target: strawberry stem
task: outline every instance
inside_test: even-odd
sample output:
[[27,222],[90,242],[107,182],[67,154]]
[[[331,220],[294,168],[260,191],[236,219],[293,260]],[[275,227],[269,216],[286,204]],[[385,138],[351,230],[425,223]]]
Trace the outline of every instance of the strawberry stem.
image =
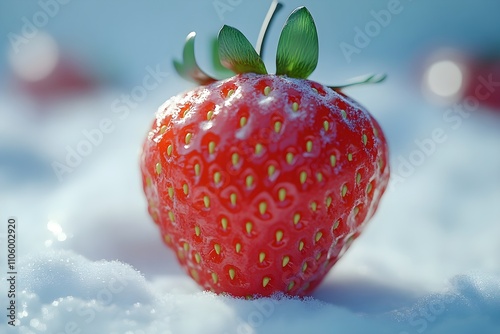
[[267,33],[271,24],[272,24],[274,18],[277,13],[284,6],[277,0],[273,0],[266,16],[261,27],[256,45],[256,52],[263,58],[264,44],[268,34]]

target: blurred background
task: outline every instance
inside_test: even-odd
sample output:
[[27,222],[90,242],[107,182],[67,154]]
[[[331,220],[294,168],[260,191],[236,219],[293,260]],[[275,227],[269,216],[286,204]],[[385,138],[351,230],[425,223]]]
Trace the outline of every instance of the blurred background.
[[[174,73],[171,60],[181,57],[185,36],[192,31],[198,32],[196,49],[199,64],[210,73],[215,73],[210,60],[210,42],[223,24],[238,27],[253,43],[271,1],[229,0],[145,1],[41,0],[39,1],[0,1],[0,210],[3,219],[11,215],[18,217],[20,229],[19,248],[22,253],[39,252],[61,248],[70,249],[91,259],[117,259],[131,264],[150,278],[181,273],[174,259],[162,244],[154,225],[147,215],[140,182],[138,154],[157,107],[168,98],[194,86]],[[274,69],[275,48],[281,27],[289,13],[297,6],[306,5],[315,19],[320,39],[320,62],[310,79],[329,85],[343,84],[353,77],[370,73],[388,73],[387,81],[378,85],[348,88],[346,92],[368,108],[382,124],[391,148],[392,183],[375,219],[332,275],[355,275],[398,285],[434,287],[452,275],[471,270],[483,270],[500,274],[500,55],[500,2],[496,0],[365,0],[310,1],[283,0],[284,9],[279,12],[270,32],[264,60],[270,70]],[[320,293],[328,294],[328,282]]]

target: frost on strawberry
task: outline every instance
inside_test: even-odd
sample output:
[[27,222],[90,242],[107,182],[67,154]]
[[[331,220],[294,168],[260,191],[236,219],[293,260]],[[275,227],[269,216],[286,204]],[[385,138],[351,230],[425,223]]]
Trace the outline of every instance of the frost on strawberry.
[[[174,252],[187,273],[205,289],[240,296],[270,295],[278,291],[294,295],[307,295],[317,286],[358,235],[375,212],[389,179],[388,150],[382,130],[375,120],[364,108],[341,92],[342,87],[329,87],[306,79],[316,66],[318,57],[316,28],[309,12],[303,6],[291,14],[283,29],[277,52],[277,74],[268,74],[261,57],[237,29],[224,26],[219,34],[219,57],[222,64],[236,73],[233,77],[221,80],[212,79],[199,68],[194,59],[194,33],[188,36],[182,63],[175,63],[179,73],[204,85],[171,98],[160,107],[144,145],[141,161],[144,188],[152,218],[158,225],[165,242]],[[363,82],[380,81],[382,77],[368,76]]]

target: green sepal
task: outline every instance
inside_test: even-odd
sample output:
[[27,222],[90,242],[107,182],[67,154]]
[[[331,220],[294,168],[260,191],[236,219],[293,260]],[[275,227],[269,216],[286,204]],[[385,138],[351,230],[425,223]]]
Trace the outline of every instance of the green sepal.
[[180,76],[190,81],[204,85],[217,81],[217,80],[211,77],[202,70],[198,65],[196,61],[195,54],[195,49],[194,45],[196,34],[195,32],[192,32],[187,36],[183,51],[183,58],[182,62],[175,60],[173,62],[174,67]]
[[216,36],[214,36],[211,40],[212,67],[213,66],[218,77],[222,79],[228,78],[234,76],[235,73],[229,69],[223,66],[221,63],[219,55],[219,43]]
[[337,91],[348,87],[366,84],[374,84],[379,83],[383,81],[387,78],[387,74],[371,74],[367,75],[361,76],[351,79],[349,83],[343,85],[335,86],[329,86],[329,89],[330,88]]
[[319,45],[317,32],[315,24],[311,14],[305,7],[299,7],[290,14],[282,30],[278,44],[276,60],[277,75],[286,75],[290,77],[305,79],[314,71],[317,65],[319,56]]
[[262,60],[246,37],[238,30],[230,26],[224,25],[219,32],[218,36],[219,48],[219,57],[222,65],[236,73],[248,73],[267,74],[266,68]]

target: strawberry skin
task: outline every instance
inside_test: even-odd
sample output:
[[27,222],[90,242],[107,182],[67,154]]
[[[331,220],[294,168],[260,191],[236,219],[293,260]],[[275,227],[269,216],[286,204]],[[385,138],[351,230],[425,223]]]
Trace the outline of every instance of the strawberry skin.
[[374,213],[389,180],[388,151],[383,132],[373,117],[360,105],[346,96],[316,82],[284,76],[247,73],[209,84],[171,98],[160,107],[144,145],[141,160],[142,178],[151,216],[158,226],[165,242],[175,253],[182,267],[204,289],[236,296],[266,296],[279,292],[295,295],[306,295],[316,287],[357,236]]

